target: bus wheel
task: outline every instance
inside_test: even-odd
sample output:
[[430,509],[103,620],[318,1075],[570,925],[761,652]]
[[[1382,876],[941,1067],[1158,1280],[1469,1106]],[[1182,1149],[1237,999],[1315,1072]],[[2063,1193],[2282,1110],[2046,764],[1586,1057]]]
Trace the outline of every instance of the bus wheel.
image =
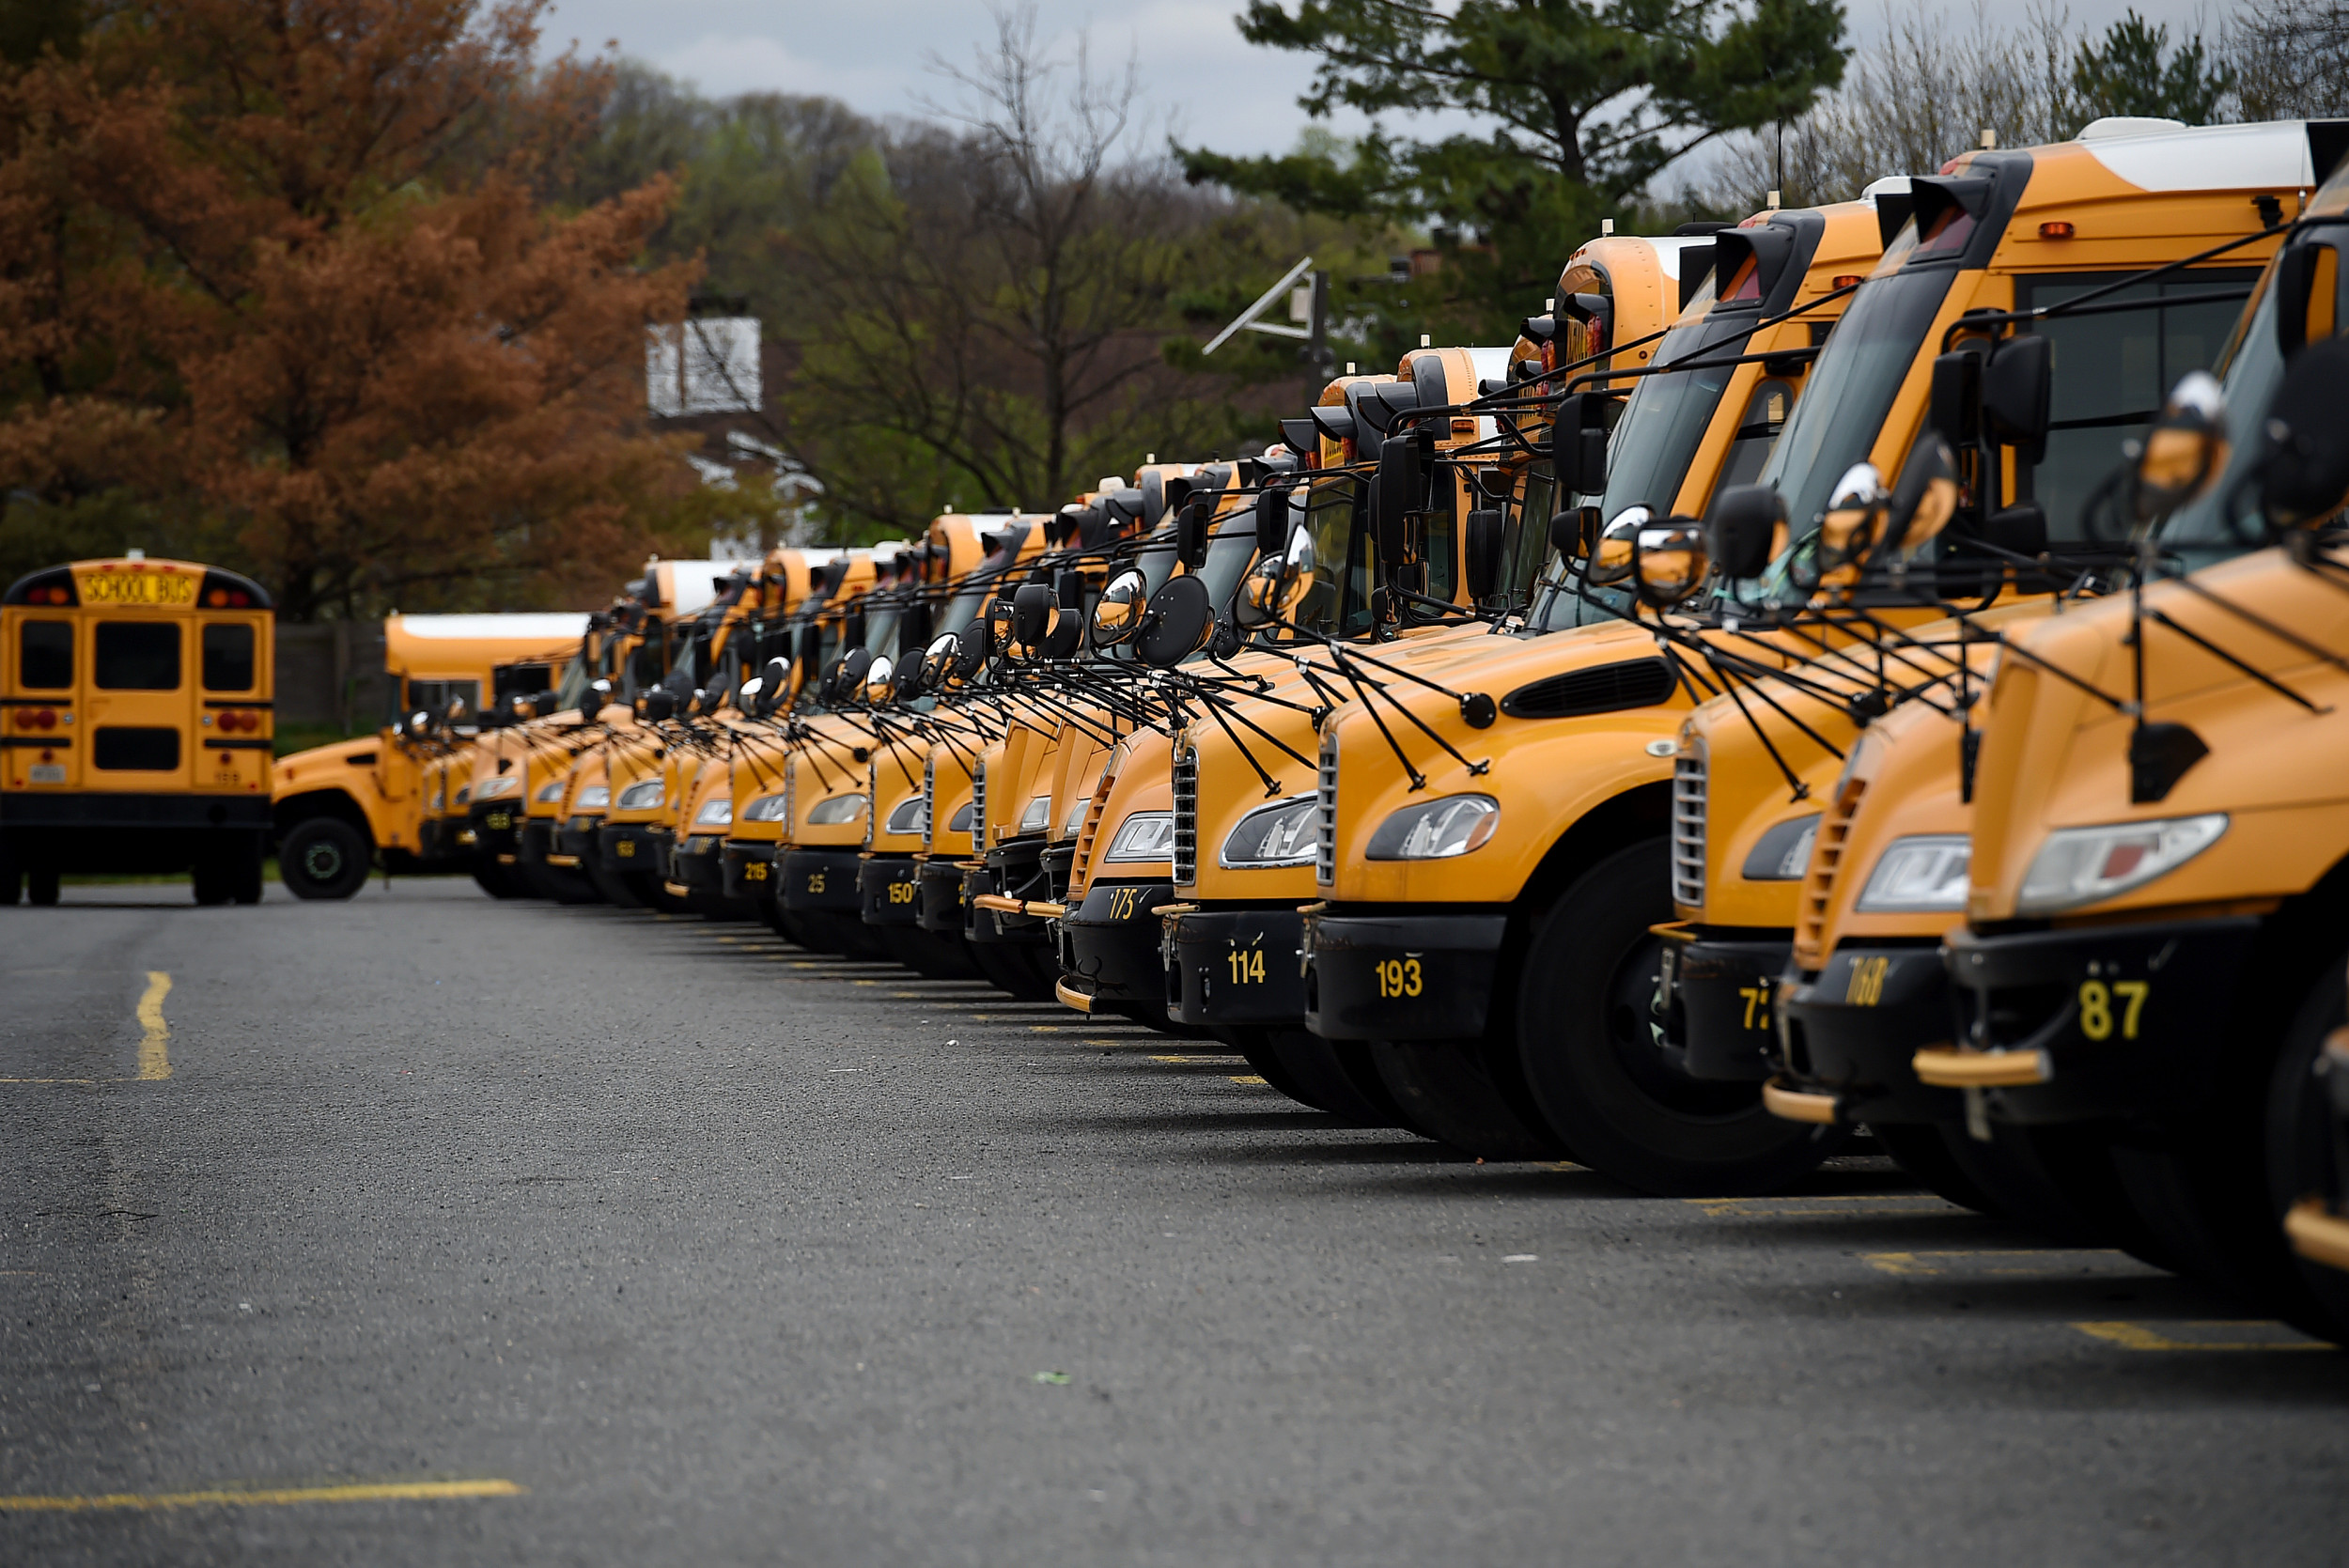
[[300,823],[283,837],[280,846],[281,879],[289,892],[303,899],[349,899],[364,886],[370,870],[369,847],[365,838],[348,824],[334,817],[318,817]]
[[198,907],[215,907],[228,904],[231,899],[231,874],[227,859],[217,855],[208,854],[196,860],[191,868],[194,901]]
[[1954,1204],[1992,1218],[2007,1218],[1998,1203],[1961,1168],[1939,1126],[1925,1124],[1870,1124],[1868,1129],[1884,1152],[1901,1170],[1935,1194]]
[[1664,842],[1657,838],[1616,852],[1583,874],[1537,922],[1523,964],[1516,1018],[1520,1066],[1542,1118],[1584,1164],[1656,1196],[1743,1195],[1773,1191],[1814,1168],[1850,1140],[1850,1132],[1781,1121],[1763,1110],[1758,1084],[1711,1082],[1688,1077],[1659,1046],[1651,1016],[1662,946],[1649,927],[1672,919]]
[[511,867],[499,864],[492,861],[476,861],[472,869],[473,877],[480,888],[494,899],[510,900],[524,896],[527,891]]
[[1456,1042],[1381,1041],[1370,1043],[1369,1055],[1379,1077],[1414,1127],[1452,1147],[1481,1159],[1500,1161],[1559,1161],[1574,1157],[1538,1117],[1520,1113],[1500,1077],[1507,1064],[1487,1062],[1481,1040]]
[[0,906],[12,907],[18,903],[23,893],[23,873],[22,866],[4,850],[0,850]]
[[265,881],[263,853],[260,846],[257,844],[239,852],[232,861],[229,886],[233,902],[241,906],[258,905],[263,900]]
[[[2341,1070],[2322,1055],[2326,1034],[2349,1014],[2344,998],[2343,965],[2335,960],[2295,1019],[2271,1079],[2267,1113],[2268,1186],[2272,1207],[2279,1217],[2301,1200],[2319,1196],[2339,1203],[2349,1173],[2334,1169],[2340,1155],[2331,1078]],[[2285,1303],[2288,1316],[2301,1328],[2341,1344],[2349,1344],[2349,1274],[2295,1255],[2293,1262],[2307,1295]]]
[[1357,1043],[1334,1044],[1299,1028],[1235,1029],[1235,1035],[1261,1039],[1263,1051],[1277,1064],[1288,1086],[1283,1092],[1353,1126],[1399,1129],[1425,1136],[1424,1130],[1411,1124],[1371,1064],[1367,1048]]
[[60,873],[54,869],[34,869],[26,873],[31,905],[39,907],[54,907],[59,902]]

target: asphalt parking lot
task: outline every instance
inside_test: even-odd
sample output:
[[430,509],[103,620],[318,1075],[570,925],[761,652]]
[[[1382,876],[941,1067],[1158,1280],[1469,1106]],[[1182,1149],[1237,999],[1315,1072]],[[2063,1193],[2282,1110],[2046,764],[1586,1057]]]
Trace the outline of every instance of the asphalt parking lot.
[[350,903],[194,909],[171,887],[69,888],[61,908],[0,908],[0,1159],[10,1213],[0,1258],[0,1562],[1615,1563],[2337,1563],[2349,1538],[2349,1358],[2114,1253],[2053,1250],[1926,1195],[1879,1158],[1843,1159],[1790,1197],[1706,1203],[1641,1199],[1576,1167],[1475,1166],[1401,1135],[1345,1129],[1276,1095],[1219,1050],[957,984],[803,954],[757,927],[486,899],[467,881],[379,883]]

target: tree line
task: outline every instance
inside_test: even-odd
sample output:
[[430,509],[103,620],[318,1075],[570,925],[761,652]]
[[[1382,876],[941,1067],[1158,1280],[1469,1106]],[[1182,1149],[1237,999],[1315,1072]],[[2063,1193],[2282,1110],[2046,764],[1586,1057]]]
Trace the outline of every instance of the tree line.
[[[1330,276],[1331,358],[1380,366],[1420,339],[1505,344],[1603,218],[1632,233],[1743,216],[1775,189],[1790,203],[1851,197],[1870,178],[1933,168],[1991,129],[2008,145],[2061,138],[2102,113],[2207,120],[2340,113],[2349,77],[2342,0],[2276,0],[2177,38],[2133,16],[2093,34],[2043,10],[2016,28],[1952,24],[1918,1],[1855,54],[1838,0],[1465,0],[1442,9],[1382,0],[1248,0],[1234,21],[1252,43],[1310,57],[1309,128],[1287,154],[1250,158],[1170,141],[1152,113],[1182,85],[1040,41],[1033,11],[1007,9],[969,58],[933,61],[935,93],[905,115],[874,117],[821,96],[708,96],[625,59],[539,56],[543,0],[14,0],[0,29],[0,575],[135,544],[251,570],[296,618],[591,601],[651,551],[910,536],[941,507],[1050,506],[1143,458],[1247,451],[1319,385],[1294,342],[1245,334],[1205,359],[1203,342],[1302,256]],[[761,323],[762,395],[747,411],[662,421],[646,412],[646,330],[692,314],[752,315]],[[1370,115],[1376,130],[1347,140],[1317,122],[1343,108]]]

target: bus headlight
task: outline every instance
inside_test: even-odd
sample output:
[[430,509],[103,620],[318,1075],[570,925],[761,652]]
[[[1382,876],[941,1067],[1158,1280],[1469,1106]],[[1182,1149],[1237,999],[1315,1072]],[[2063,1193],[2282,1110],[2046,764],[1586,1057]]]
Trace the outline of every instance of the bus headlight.
[[2027,871],[2015,903],[2018,915],[2043,915],[2107,899],[2142,885],[2176,868],[2216,842],[2230,823],[2225,813],[2185,817],[2051,831]]
[[475,788],[473,798],[475,801],[498,799],[519,792],[522,782],[519,776],[506,775],[487,779]]
[[1268,868],[1310,864],[1315,858],[1318,797],[1311,795],[1257,808],[1245,815],[1227,836],[1220,851],[1219,863],[1225,868]]
[[899,804],[892,813],[886,822],[886,831],[898,835],[913,835],[921,833],[923,814],[926,802],[921,795],[914,795]]
[[722,797],[708,800],[697,812],[694,820],[696,826],[716,827],[731,825],[733,815],[731,798]]
[[845,795],[827,799],[810,809],[807,820],[811,826],[839,825],[856,821],[863,815],[865,800],[863,795]]
[[1128,862],[1166,860],[1171,857],[1174,835],[1173,813],[1169,812],[1139,812],[1128,815],[1120,825],[1103,858],[1107,862]]
[[1408,806],[1391,814],[1372,837],[1364,854],[1371,860],[1409,861],[1456,857],[1475,850],[1489,840],[1498,827],[1499,804],[1492,798],[1479,794],[1463,794]]
[[609,807],[611,791],[607,785],[588,785],[581,789],[574,802],[575,810],[605,809]]
[[624,787],[617,798],[617,807],[622,810],[642,810],[659,807],[663,803],[665,792],[664,780],[655,779],[640,782]]
[[559,802],[565,791],[567,781],[561,778],[556,778],[541,787],[533,798],[536,803],[548,804]]
[[1856,904],[1861,912],[1956,912],[1965,907],[1968,886],[1969,839],[1964,835],[1913,835],[1896,839],[1880,856]]
[[784,819],[787,812],[787,797],[780,794],[756,799],[742,812],[742,820],[753,822],[772,822]]

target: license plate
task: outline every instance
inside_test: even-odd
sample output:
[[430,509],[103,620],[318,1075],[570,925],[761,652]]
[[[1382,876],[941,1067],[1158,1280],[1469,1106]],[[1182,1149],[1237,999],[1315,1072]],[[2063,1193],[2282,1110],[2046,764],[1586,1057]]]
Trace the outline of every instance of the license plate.
[[32,764],[29,769],[29,780],[33,784],[61,784],[67,782],[67,769],[63,764]]

